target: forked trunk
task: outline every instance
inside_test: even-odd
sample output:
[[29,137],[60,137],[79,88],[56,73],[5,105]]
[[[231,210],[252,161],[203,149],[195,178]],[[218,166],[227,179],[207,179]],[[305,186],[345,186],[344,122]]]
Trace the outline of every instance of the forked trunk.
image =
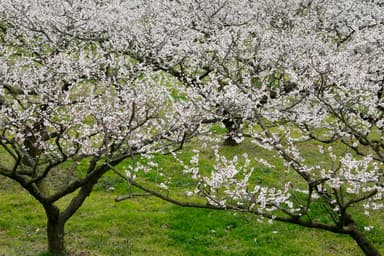
[[350,235],[355,241],[361,249],[362,249],[366,256],[381,256],[381,254],[379,252],[368,239],[359,229],[357,226],[353,225],[352,232],[351,230]]

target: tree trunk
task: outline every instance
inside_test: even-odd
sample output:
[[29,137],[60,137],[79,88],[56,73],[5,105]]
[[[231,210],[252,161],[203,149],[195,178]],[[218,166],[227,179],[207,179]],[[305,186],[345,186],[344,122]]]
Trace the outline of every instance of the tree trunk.
[[378,250],[377,250],[363,233],[364,232],[361,232],[357,226],[353,224],[352,231],[351,229],[350,235],[355,241],[361,249],[362,249],[366,256],[381,256],[381,255]]
[[65,221],[61,220],[60,216],[60,212],[58,208],[54,206],[50,205],[52,206],[45,207],[47,218],[48,219],[47,226],[48,249],[50,253],[54,256],[61,256],[66,255],[64,244],[64,229]]
[[227,137],[224,142],[224,145],[233,146],[235,146],[239,144],[235,139],[240,132],[240,130],[239,126],[236,121],[235,121],[231,119],[225,119],[222,121],[225,126],[227,130]]

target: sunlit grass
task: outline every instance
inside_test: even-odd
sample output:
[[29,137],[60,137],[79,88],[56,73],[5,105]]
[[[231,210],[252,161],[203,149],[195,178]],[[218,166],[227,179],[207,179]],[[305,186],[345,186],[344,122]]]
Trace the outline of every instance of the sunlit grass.
[[[93,193],[84,204],[66,224],[66,245],[71,255],[149,255],[290,255],[335,255],[354,256],[363,255],[359,248],[350,237],[312,229],[308,229],[293,225],[275,222],[271,225],[266,221],[261,221],[255,216],[225,211],[184,208],[172,205],[153,197],[137,197],[117,203],[113,200],[117,197],[138,190],[131,190],[126,182],[111,172],[106,175],[96,186]],[[19,186],[0,177],[0,255],[10,256],[17,255],[46,255],[45,216],[42,207],[25,191],[20,192]],[[256,147],[247,141],[236,147],[227,146],[221,147],[221,151],[229,157],[246,152],[250,155],[260,156],[277,166],[273,169],[255,165],[255,173],[254,182],[265,184],[276,185],[290,179],[295,179],[294,174],[286,173],[280,158],[270,152]],[[169,195],[185,199],[185,192],[193,188],[194,182],[187,175],[182,173],[182,167],[174,161],[171,156],[156,156],[154,160],[159,163],[161,171],[142,175],[140,179],[143,183],[160,182],[165,178],[159,172],[172,176]],[[361,227],[375,225],[374,229],[366,234],[380,251],[384,251],[384,217],[382,212],[375,212],[368,218],[363,215],[361,209],[355,209],[353,213]],[[211,171],[214,156],[212,152],[202,149],[200,165],[207,174]],[[179,157],[187,162],[193,154],[190,150],[192,146],[187,144],[185,150]],[[316,150],[317,145],[305,145],[308,154]],[[315,164],[322,160],[322,156],[315,156],[310,160]],[[314,216],[324,210],[320,207],[311,209]],[[67,197],[60,201],[59,206],[71,198]],[[115,189],[111,192],[105,192],[110,187]],[[152,188],[162,191],[156,185]],[[125,167],[120,166],[119,171]]]
[[[331,233],[306,229],[293,225],[260,223],[252,216],[220,211],[180,208],[151,197],[136,198],[118,203],[112,201],[119,192],[108,193],[98,190],[87,200],[84,205],[66,225],[66,243],[68,250],[79,255],[362,255],[359,249],[349,237],[337,235]],[[39,205],[26,194],[10,195],[1,194],[2,208],[0,226],[0,253],[6,255],[35,255],[45,250],[46,242],[44,227],[45,223],[43,212]],[[372,233],[378,243],[383,230]]]

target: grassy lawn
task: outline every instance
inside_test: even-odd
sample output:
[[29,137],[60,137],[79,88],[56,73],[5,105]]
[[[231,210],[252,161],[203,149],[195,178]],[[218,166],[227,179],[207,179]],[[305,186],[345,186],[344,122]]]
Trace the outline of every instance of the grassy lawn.
[[[300,255],[304,256],[333,255],[357,256],[363,254],[353,240],[347,236],[276,222],[272,224],[261,222],[254,216],[238,213],[200,209],[181,208],[152,197],[137,197],[117,203],[113,200],[118,196],[127,193],[127,185],[112,174],[108,174],[97,185],[94,192],[85,203],[66,224],[66,246],[72,255],[95,255],[99,256],[116,255],[192,255]],[[24,255],[43,256],[46,249],[45,216],[42,207],[25,192],[18,189],[17,185],[0,176],[0,256]],[[381,252],[384,252],[384,216],[382,212],[374,213],[368,220],[357,210],[357,221],[363,225],[374,224],[375,228],[367,234]],[[267,169],[261,169],[256,181],[267,183],[282,182],[279,174]],[[230,153],[234,151],[240,154],[252,150],[251,145],[245,142],[240,146],[223,148]],[[178,168],[170,158],[160,157],[157,161],[168,168],[168,172]],[[188,188],[188,178],[179,176],[172,184],[176,187]],[[201,163],[207,166],[213,155],[205,153]],[[104,191],[109,186],[114,186],[116,191],[110,192]],[[261,152],[266,159],[274,157],[266,152]],[[158,178],[148,174],[145,178],[150,181]]]
[[[75,255],[252,255],[362,255],[359,249],[349,237],[342,236],[315,230],[307,230],[296,226],[277,223],[272,224],[260,223],[252,216],[221,211],[180,208],[151,197],[136,198],[118,203],[113,202],[117,192],[108,193],[101,191],[96,191],[85,204],[66,225],[66,246]],[[46,243],[45,232],[45,218],[42,208],[25,193],[1,190],[0,200],[1,204],[0,221],[0,255],[37,255],[45,250]]]

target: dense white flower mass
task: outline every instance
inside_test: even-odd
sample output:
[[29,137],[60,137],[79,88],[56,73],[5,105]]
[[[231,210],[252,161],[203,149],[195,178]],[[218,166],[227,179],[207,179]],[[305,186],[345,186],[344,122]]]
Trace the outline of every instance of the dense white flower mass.
[[[0,9],[0,145],[12,160],[12,164],[1,166],[0,173],[18,181],[39,201],[51,204],[67,193],[73,192],[85,184],[76,180],[55,194],[45,194],[38,189],[50,171],[69,160],[77,162],[89,161],[87,173],[81,177],[94,183],[109,167],[137,154],[150,158],[150,153],[171,152],[196,183],[196,189],[186,195],[200,195],[206,198],[210,208],[221,208],[250,212],[266,218],[348,234],[358,241],[357,226],[349,211],[352,206],[363,205],[366,213],[383,208],[384,114],[384,7],[383,1],[341,0],[310,1],[306,0],[239,0],[235,1],[209,0],[105,0],[64,1],[50,0],[1,0]],[[234,145],[248,140],[256,150],[271,150],[282,162],[282,174],[275,177],[280,181],[262,185],[257,178],[263,168],[275,172],[279,169],[256,154],[257,169],[248,154],[227,158],[213,145],[215,162],[210,171],[200,170],[198,148],[189,163],[181,160],[172,152],[194,135],[205,145],[216,144],[209,126],[219,122],[226,130],[226,143]],[[322,222],[320,217],[311,215],[311,206],[319,203],[326,206],[331,224]],[[127,172],[131,178],[145,168],[129,167]],[[306,143],[322,145],[314,152],[307,152]],[[361,245],[366,253],[376,250]],[[161,183],[160,188],[168,190],[167,183]],[[316,161],[319,154],[326,163]]]

